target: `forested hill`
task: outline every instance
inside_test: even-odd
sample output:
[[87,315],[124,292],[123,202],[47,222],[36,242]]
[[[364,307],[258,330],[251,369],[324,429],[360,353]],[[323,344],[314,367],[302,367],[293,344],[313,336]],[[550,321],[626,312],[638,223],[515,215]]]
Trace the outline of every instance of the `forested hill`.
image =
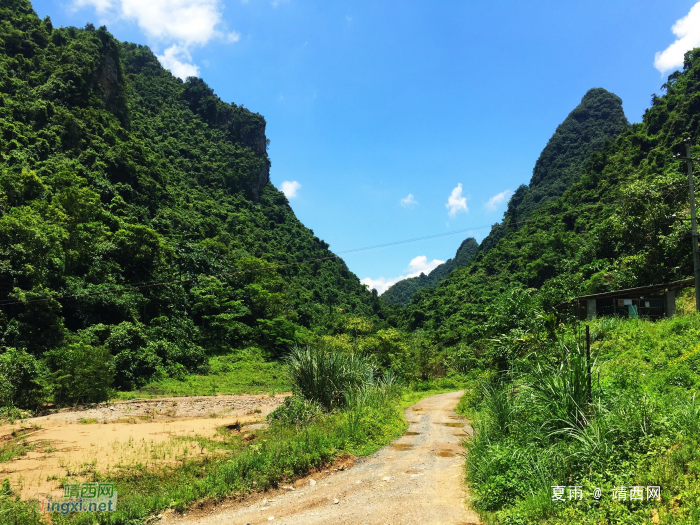
[[405,306],[409,303],[416,292],[425,288],[434,288],[443,280],[455,269],[469,264],[478,250],[479,246],[474,238],[467,238],[462,242],[453,259],[449,259],[444,263],[437,267],[427,275],[423,273],[419,276],[402,280],[393,285],[381,295],[383,300],[392,305],[398,305]]
[[[655,96],[641,123],[632,125],[599,152],[593,152],[582,165],[581,175],[561,197],[549,200],[534,210],[527,223],[517,226],[506,223],[495,228],[500,239],[489,251],[481,250],[469,267],[458,268],[436,288],[419,291],[410,306],[401,313],[405,328],[427,330],[444,346],[477,340],[486,333],[502,333],[515,328],[524,329],[529,320],[516,314],[534,297],[547,309],[575,295],[671,281],[692,275],[692,253],[687,222],[675,218],[688,216],[688,193],[685,163],[674,159],[672,154],[684,152],[683,137],[691,138],[695,157],[700,149],[700,48],[686,54],[684,69],[671,75],[664,87],[666,94],[660,97]],[[538,289],[534,296],[526,289]]]
[[205,363],[207,354],[255,344],[275,354],[306,332],[323,330],[337,309],[376,318],[380,303],[317,236],[298,221],[283,194],[270,184],[264,118],[238,105],[223,103],[200,78],[182,82],[163,69],[148,47],[119,43],[103,28],[56,28],[48,17],[40,21],[27,0],[0,0],[0,303],[0,347],[22,347],[38,357],[60,348],[106,348],[116,362],[117,384],[125,388],[141,384],[155,374],[194,370]]
[[[581,176],[585,162],[593,152],[601,151],[606,142],[613,140],[629,126],[622,107],[622,99],[602,88],[595,88],[588,91],[577,106],[557,128],[540,155],[535,165],[529,185],[522,185],[513,193],[502,223],[517,223],[526,219],[539,207],[551,200],[561,196]],[[487,251],[492,248],[499,239],[499,234],[504,230],[496,229],[481,242],[481,251]]]

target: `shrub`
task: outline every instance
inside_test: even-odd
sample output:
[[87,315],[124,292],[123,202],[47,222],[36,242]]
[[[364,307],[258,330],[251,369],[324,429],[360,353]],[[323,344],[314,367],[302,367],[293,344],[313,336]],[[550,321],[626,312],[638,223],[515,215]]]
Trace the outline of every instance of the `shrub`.
[[145,347],[132,349],[130,348],[122,351],[115,356],[114,363],[118,373],[116,377],[116,384],[123,389],[128,390],[145,385],[163,365],[162,359],[156,352],[157,349],[151,345]]
[[13,406],[33,409],[42,401],[45,395],[45,389],[41,382],[42,370],[41,364],[32,355],[21,349],[9,348],[0,355],[0,406],[9,407]]
[[51,371],[49,377],[50,385],[55,403],[61,405],[79,403],[95,403],[109,400],[115,375],[113,358],[106,348],[81,342],[71,344],[66,347],[48,352],[46,356],[46,361]]
[[268,415],[267,419],[271,422],[278,422],[287,425],[305,426],[315,418],[322,413],[322,408],[318,403],[304,398],[298,395],[294,395],[286,398],[284,404],[276,409]]

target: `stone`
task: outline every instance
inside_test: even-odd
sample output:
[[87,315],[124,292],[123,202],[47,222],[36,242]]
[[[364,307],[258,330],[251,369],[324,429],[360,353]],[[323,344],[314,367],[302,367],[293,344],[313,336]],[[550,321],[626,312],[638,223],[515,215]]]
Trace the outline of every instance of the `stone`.
[[159,520],[163,519],[162,518],[162,514],[159,514],[155,517]]
[[339,504],[339,500],[338,499],[334,499],[333,502],[335,504]]
[[316,481],[314,479],[310,479],[309,481],[309,485],[311,486],[315,486],[316,485]]

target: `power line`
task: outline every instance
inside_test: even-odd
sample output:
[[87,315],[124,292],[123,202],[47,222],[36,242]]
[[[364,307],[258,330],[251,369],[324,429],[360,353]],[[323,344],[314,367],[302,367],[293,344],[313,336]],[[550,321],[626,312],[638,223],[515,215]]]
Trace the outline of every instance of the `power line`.
[[[129,285],[118,288],[75,294],[67,294],[21,301],[6,301],[0,302],[0,309],[6,306],[20,305],[57,300],[86,297],[111,293],[120,293],[125,291],[157,287],[190,282],[209,277],[224,277],[242,274],[273,270],[299,265],[338,259],[340,255],[354,253],[426,240],[484,229],[489,227],[493,228],[506,227],[525,224],[539,220],[565,215],[596,207],[634,200],[639,197],[629,197],[629,198],[600,202],[558,213],[538,216],[520,221],[475,227],[391,242],[355,249],[342,251],[332,256],[245,270],[204,275],[183,279]],[[667,191],[660,194],[671,193]]]

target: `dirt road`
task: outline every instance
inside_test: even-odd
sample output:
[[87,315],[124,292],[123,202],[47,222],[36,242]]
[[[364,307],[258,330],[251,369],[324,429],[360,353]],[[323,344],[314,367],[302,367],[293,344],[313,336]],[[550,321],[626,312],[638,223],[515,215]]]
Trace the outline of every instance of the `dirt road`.
[[327,524],[373,525],[378,524],[441,524],[466,525],[480,523],[478,515],[467,508],[463,474],[464,457],[460,441],[472,431],[469,425],[453,411],[462,393],[454,392],[427,398],[406,410],[406,417],[410,424],[407,432],[398,440],[370,457],[359,461],[351,468],[336,471],[332,469],[297,482],[294,487],[288,487],[238,503],[230,503],[205,510],[191,511],[183,516],[172,513],[165,514],[161,523],[172,525],[235,525],[271,523],[288,525]]

